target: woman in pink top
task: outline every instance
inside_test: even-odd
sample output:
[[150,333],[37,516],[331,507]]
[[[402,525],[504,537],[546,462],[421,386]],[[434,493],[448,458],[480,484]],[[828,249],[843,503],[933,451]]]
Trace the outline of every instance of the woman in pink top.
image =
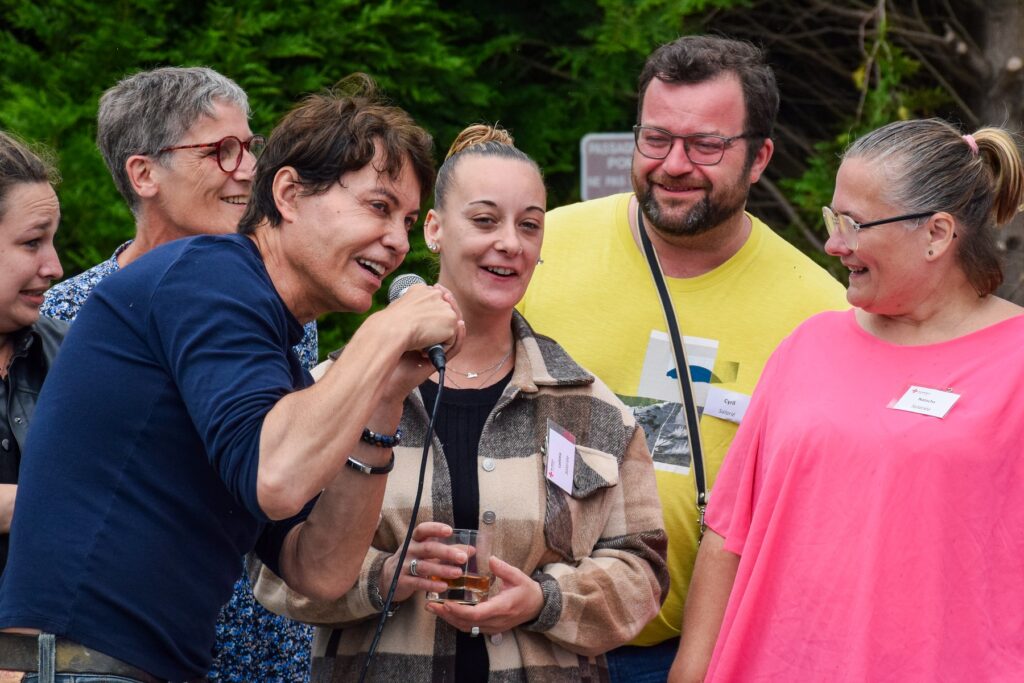
[[1002,281],[992,230],[1015,216],[1024,200],[1024,163],[1011,135],[992,127],[964,136],[940,119],[892,123],[862,138],[848,150],[838,174],[832,205],[823,209],[830,237],[825,248],[851,271],[847,297],[854,310],[812,317],[783,342],[770,360],[720,474],[707,513],[708,529],[698,555],[684,617],[682,643],[670,681],[1024,681],[1024,309],[992,294]]

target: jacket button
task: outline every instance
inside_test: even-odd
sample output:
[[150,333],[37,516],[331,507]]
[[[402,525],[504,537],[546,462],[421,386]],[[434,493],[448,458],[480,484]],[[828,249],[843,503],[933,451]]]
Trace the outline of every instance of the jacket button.
[[485,471],[490,472],[494,471],[496,464],[493,458],[485,457],[482,463],[482,467]]
[[486,524],[493,524],[497,518],[495,512],[488,510],[483,513],[482,517],[482,521]]
[[8,438],[4,438],[1,442],[0,440],[0,446],[2,446],[3,450],[8,451],[10,450],[10,441]]

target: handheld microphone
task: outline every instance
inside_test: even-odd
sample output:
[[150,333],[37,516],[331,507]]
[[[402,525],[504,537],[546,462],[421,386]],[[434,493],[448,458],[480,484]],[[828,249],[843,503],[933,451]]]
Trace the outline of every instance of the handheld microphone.
[[[389,303],[395,301],[403,295],[412,286],[418,284],[427,284],[425,280],[420,276],[414,273],[407,273],[396,277],[393,281],[389,289],[388,296]],[[435,368],[440,371],[444,369],[446,364],[445,352],[443,348],[440,344],[436,344],[425,350]]]

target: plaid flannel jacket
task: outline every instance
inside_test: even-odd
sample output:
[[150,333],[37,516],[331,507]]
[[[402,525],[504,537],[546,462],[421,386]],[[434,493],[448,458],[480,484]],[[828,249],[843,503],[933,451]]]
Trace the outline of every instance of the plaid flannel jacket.
[[[487,641],[491,682],[607,681],[604,652],[627,642],[656,614],[667,590],[666,541],[652,463],[643,434],[629,411],[606,386],[576,364],[556,342],[535,333],[517,312],[513,321],[517,357],[511,381],[486,422],[480,442],[479,459],[490,458],[492,469],[479,468],[481,526],[489,523],[495,534],[493,553],[539,581],[546,601],[537,619]],[[313,681],[336,682],[355,680],[368,650],[386,586],[377,586],[382,562],[399,549],[409,522],[428,417],[418,392],[408,396],[400,426],[404,435],[388,485],[379,526],[355,586],[336,603],[315,602],[293,592],[263,566],[251,566],[257,598],[272,611],[319,626],[313,649]],[[375,681],[453,683],[455,630],[423,609],[423,593],[411,597],[387,624],[368,679]],[[576,451],[572,495],[546,480],[543,449],[549,418],[576,436]],[[452,522],[451,482],[439,442],[433,438],[423,504],[416,520]]]

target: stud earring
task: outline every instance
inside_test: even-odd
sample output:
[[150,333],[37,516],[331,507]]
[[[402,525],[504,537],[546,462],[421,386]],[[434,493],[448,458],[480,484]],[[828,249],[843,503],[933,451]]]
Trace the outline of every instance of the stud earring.
[[544,262],[545,261],[541,258],[538,258],[537,263],[537,265],[542,265]]
[[427,245],[428,250],[433,253],[439,253],[439,246],[437,242],[429,241]]
[[934,253],[932,249],[928,250],[928,255],[930,256],[934,255]]

